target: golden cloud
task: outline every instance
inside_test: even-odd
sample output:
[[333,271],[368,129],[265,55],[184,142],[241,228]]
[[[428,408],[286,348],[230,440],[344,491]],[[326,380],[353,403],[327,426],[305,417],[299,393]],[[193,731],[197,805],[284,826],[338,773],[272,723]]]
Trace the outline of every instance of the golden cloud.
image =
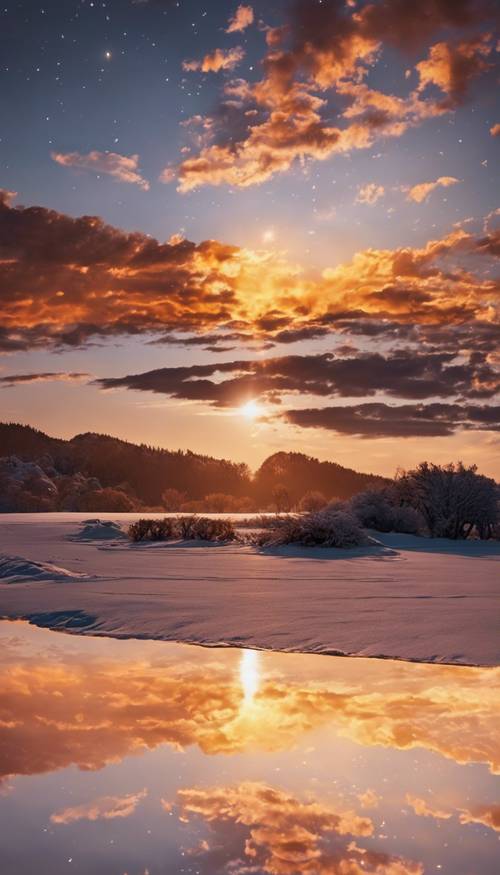
[[[290,19],[278,27],[263,27],[266,34],[266,52],[262,60],[265,75],[258,83],[241,79],[224,87],[217,113],[203,120],[205,135],[195,156],[187,158],[163,175],[164,182],[178,177],[178,191],[187,192],[204,185],[247,187],[262,183],[277,173],[283,173],[299,162],[303,165],[312,160],[324,160],[337,153],[369,148],[382,137],[398,137],[425,120],[453,110],[464,100],[471,80],[490,69],[488,57],[493,50],[493,39],[489,33],[462,40],[438,43],[429,47],[427,57],[417,64],[418,86],[405,97],[370,89],[364,81],[370,68],[380,59],[386,46],[395,44],[401,49],[415,49],[436,32],[461,30],[470,27],[479,11],[471,0],[461,0],[456,8],[426,0],[418,17],[395,0],[366,5],[358,10],[355,4],[335,3],[315,4],[300,0],[292,6]],[[334,126],[328,121],[330,97],[337,97],[341,126]],[[438,99],[429,92],[429,86],[437,87],[443,96]],[[483,9],[485,22],[489,20],[488,9]]]
[[473,809],[462,809],[459,817],[461,824],[471,824],[478,823],[498,832],[500,832],[500,804],[490,804],[488,805],[475,806]]
[[419,203],[426,200],[429,195],[438,187],[448,187],[459,183],[461,181],[454,177],[443,176],[433,181],[420,183],[415,185],[408,189],[407,199]]
[[275,337],[286,341],[286,330],[293,323],[295,331],[325,333],[346,320],[391,320],[400,324],[445,325],[495,321],[499,283],[483,268],[500,253],[500,231],[491,231],[478,238],[460,228],[419,248],[403,247],[391,250],[369,249],[359,252],[349,261],[324,270],[318,275],[309,274],[278,252],[250,250],[213,241],[196,244],[178,238],[166,244],[138,232],[127,233],[93,217],[74,218],[40,207],[13,207],[6,192],[0,198],[0,298],[2,305],[0,348],[7,350],[54,344],[80,345],[91,338],[130,334],[192,332],[198,335],[228,332],[235,338],[269,341]]
[[147,795],[147,790],[145,789],[137,793],[120,796],[105,796],[74,807],[68,807],[51,815],[50,819],[53,824],[64,825],[81,820],[95,821],[102,819],[106,820],[129,817],[134,813],[138,805]]
[[229,21],[226,33],[240,32],[244,30],[254,22],[254,11],[252,6],[242,4],[238,6],[234,15]]
[[418,816],[429,817],[445,820],[450,819],[453,815],[453,811],[445,811],[437,808],[422,798],[416,797],[410,794],[406,794],[406,800],[413,810]]
[[137,658],[103,659],[86,651],[81,660],[75,656],[67,664],[39,653],[22,660],[5,644],[0,677],[0,777],[43,773],[75,765],[84,770],[93,770],[165,743],[181,750],[196,743],[205,754],[289,750],[308,732],[322,727],[367,747],[376,745],[403,750],[425,748],[461,763],[484,762],[496,773],[500,772],[497,702],[500,670],[368,661],[352,679],[300,681],[275,674],[265,677],[249,702],[234,673],[234,668],[213,657],[179,663],[165,658],[153,660],[145,654]]
[[[181,789],[177,794],[181,820],[187,821],[194,815],[202,818],[210,827],[219,846],[229,845],[224,838],[228,824],[246,827],[241,847],[234,849],[233,858],[241,859],[241,864],[230,870],[236,874],[252,871],[260,871],[274,875],[295,875],[298,871],[306,875],[324,875],[334,872],[344,875],[378,875],[423,875],[423,865],[358,847],[355,842],[342,841],[338,836],[372,836],[373,825],[370,819],[322,802],[301,800],[283,790],[258,782],[246,782],[235,786]],[[197,853],[209,853],[210,843],[205,841],[205,846]],[[247,863],[256,868],[247,869]],[[233,848],[228,848],[228,856]]]
[[385,191],[384,186],[373,183],[369,183],[359,188],[356,198],[356,202],[371,205],[375,204],[380,198],[384,196]]
[[211,72],[218,72],[222,70],[232,70],[239,64],[245,55],[245,53],[241,46],[225,50],[217,48],[212,52],[205,55],[202,60],[198,61],[195,60],[183,61],[183,69],[187,71],[195,71],[199,70],[204,73]]

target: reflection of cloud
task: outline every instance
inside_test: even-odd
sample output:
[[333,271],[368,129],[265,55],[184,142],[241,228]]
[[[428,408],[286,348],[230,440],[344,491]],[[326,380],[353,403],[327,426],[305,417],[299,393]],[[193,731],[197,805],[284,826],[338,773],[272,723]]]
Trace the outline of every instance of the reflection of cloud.
[[448,811],[440,810],[425,800],[406,793],[406,800],[407,802],[418,816],[429,817],[446,820],[451,818],[454,812]]
[[380,802],[380,798],[375,791],[369,788],[362,793],[358,794],[357,797],[363,809],[377,808]]
[[118,818],[126,818],[133,814],[139,802],[147,796],[147,790],[145,789],[135,794],[129,794],[121,797],[117,796],[109,796],[101,797],[78,806],[66,808],[51,815],[50,821],[55,824],[68,824],[80,820],[87,820],[94,821],[102,819],[106,820]]
[[458,817],[461,824],[481,824],[493,830],[500,832],[500,803],[494,803],[482,805],[477,805],[470,808],[461,808],[449,810],[441,810],[425,800],[407,793],[406,798],[407,802],[418,816],[431,817],[437,820],[448,820],[454,816]]
[[289,750],[310,730],[326,727],[359,744],[400,749],[426,748],[461,763],[486,762],[494,772],[500,771],[497,696],[500,670],[384,662],[383,667],[362,666],[350,681],[340,671],[338,680],[323,680],[314,683],[275,675],[267,678],[261,669],[260,687],[245,704],[244,692],[232,661],[228,667],[207,656],[200,662],[140,659],[103,660],[89,655],[65,664],[39,655],[21,661],[4,645],[0,670],[0,776],[37,774],[76,765],[83,769],[98,769],[125,756],[168,743],[180,749],[196,743],[206,754]]
[[471,809],[462,809],[459,820],[463,824],[479,823],[496,831],[500,832],[500,803],[487,805],[477,806]]
[[[187,821],[194,815],[203,818],[215,835],[216,845],[226,851],[227,862],[236,860],[229,870],[236,875],[252,872],[263,872],[272,875],[296,875],[297,871],[305,875],[326,875],[334,872],[349,875],[376,873],[387,875],[421,875],[423,868],[421,864],[359,848],[354,842],[342,841],[341,836],[371,836],[374,830],[371,820],[352,811],[341,811],[335,806],[317,801],[302,801],[280,789],[263,784],[246,782],[236,786],[181,789],[177,795],[181,821]],[[210,844],[206,843],[206,860],[210,861]]]

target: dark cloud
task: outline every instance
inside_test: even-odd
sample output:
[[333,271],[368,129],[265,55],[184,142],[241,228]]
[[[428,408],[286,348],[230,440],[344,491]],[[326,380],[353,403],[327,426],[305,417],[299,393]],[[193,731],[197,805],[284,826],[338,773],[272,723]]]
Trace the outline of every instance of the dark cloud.
[[124,388],[163,394],[179,399],[202,401],[218,407],[232,407],[241,405],[247,397],[269,397],[276,401],[282,394],[293,393],[321,396],[361,397],[381,392],[398,397],[420,400],[435,397],[492,397],[500,388],[500,377],[482,356],[470,357],[467,362],[454,363],[455,354],[438,352],[418,353],[413,350],[401,350],[385,355],[378,353],[360,353],[342,358],[331,353],[277,357],[255,361],[240,360],[202,365],[158,369],[144,373],[115,378],[102,378],[96,382],[103,389]]
[[35,382],[49,382],[53,381],[68,382],[79,381],[90,378],[90,374],[77,372],[39,372],[41,373],[17,374],[11,374],[0,377],[0,385],[7,387],[11,387],[22,384],[27,384]]
[[286,421],[294,425],[305,428],[318,428],[365,438],[404,437],[431,437],[448,436],[461,429],[496,431],[500,430],[500,406],[480,406],[436,403],[428,404],[409,404],[397,406],[384,403],[366,403],[353,406],[332,406],[315,409],[298,409],[286,411],[282,416]]

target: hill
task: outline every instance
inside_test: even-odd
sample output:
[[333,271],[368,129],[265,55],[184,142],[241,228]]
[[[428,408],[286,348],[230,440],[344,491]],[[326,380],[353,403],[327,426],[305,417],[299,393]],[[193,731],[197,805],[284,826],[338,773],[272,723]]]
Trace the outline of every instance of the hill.
[[[53,509],[46,505],[56,503],[56,509],[104,510],[103,502],[111,505],[109,509],[139,509],[146,506],[167,506],[162,498],[166,490],[170,490],[170,499],[190,505],[211,496],[217,510],[224,510],[224,496],[239,501],[240,507],[227,507],[242,510],[263,509],[273,505],[276,490],[286,490],[293,505],[309,490],[319,490],[328,498],[346,498],[370,486],[386,482],[383,478],[354,471],[331,462],[323,462],[299,453],[279,452],[269,457],[253,476],[247,465],[181,450],[173,451],[142,444],[138,445],[107,435],[92,433],[80,434],[69,440],[51,437],[29,426],[12,423],[0,423],[0,494],[3,498],[0,508],[13,509],[5,496],[10,488],[9,484],[14,478],[17,491],[27,493],[24,500],[27,506],[18,509]],[[32,496],[40,491],[40,478],[44,480],[43,497],[39,508],[33,506]],[[52,482],[53,488],[47,493],[47,478]],[[185,510],[210,509],[192,506]],[[108,490],[107,495],[98,494]]]

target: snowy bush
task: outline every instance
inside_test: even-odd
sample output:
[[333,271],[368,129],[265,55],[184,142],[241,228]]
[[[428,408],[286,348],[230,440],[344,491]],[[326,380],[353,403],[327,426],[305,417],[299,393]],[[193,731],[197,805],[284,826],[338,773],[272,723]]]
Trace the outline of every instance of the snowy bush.
[[424,517],[427,528],[432,537],[442,537],[454,539],[467,538],[474,532],[481,538],[491,537],[499,518],[498,505],[498,487],[494,480],[478,474],[476,466],[467,467],[460,463],[441,466],[423,462],[416,469],[401,473],[396,480],[395,489],[401,503],[414,508]]
[[193,540],[222,541],[235,540],[236,534],[231,520],[215,518],[201,517],[190,515],[186,516],[172,517],[161,519],[141,519],[129,526],[128,533],[130,539],[135,542],[147,540],[155,541],[176,540]]
[[328,501],[322,492],[317,491],[308,491],[302,497],[298,505],[298,509],[303,512],[312,512],[320,510],[327,506]]
[[259,536],[258,543],[262,545],[273,545],[297,543],[306,546],[313,546],[349,548],[365,545],[368,541],[355,518],[346,511],[325,509],[300,516],[287,516],[278,521],[273,528]]
[[394,497],[389,490],[371,490],[358,494],[351,499],[350,506],[354,515],[363,527],[373,529],[380,532],[393,532],[409,534],[415,534],[422,533],[425,529],[425,522],[420,512],[416,509],[407,505],[401,506],[394,504]]

